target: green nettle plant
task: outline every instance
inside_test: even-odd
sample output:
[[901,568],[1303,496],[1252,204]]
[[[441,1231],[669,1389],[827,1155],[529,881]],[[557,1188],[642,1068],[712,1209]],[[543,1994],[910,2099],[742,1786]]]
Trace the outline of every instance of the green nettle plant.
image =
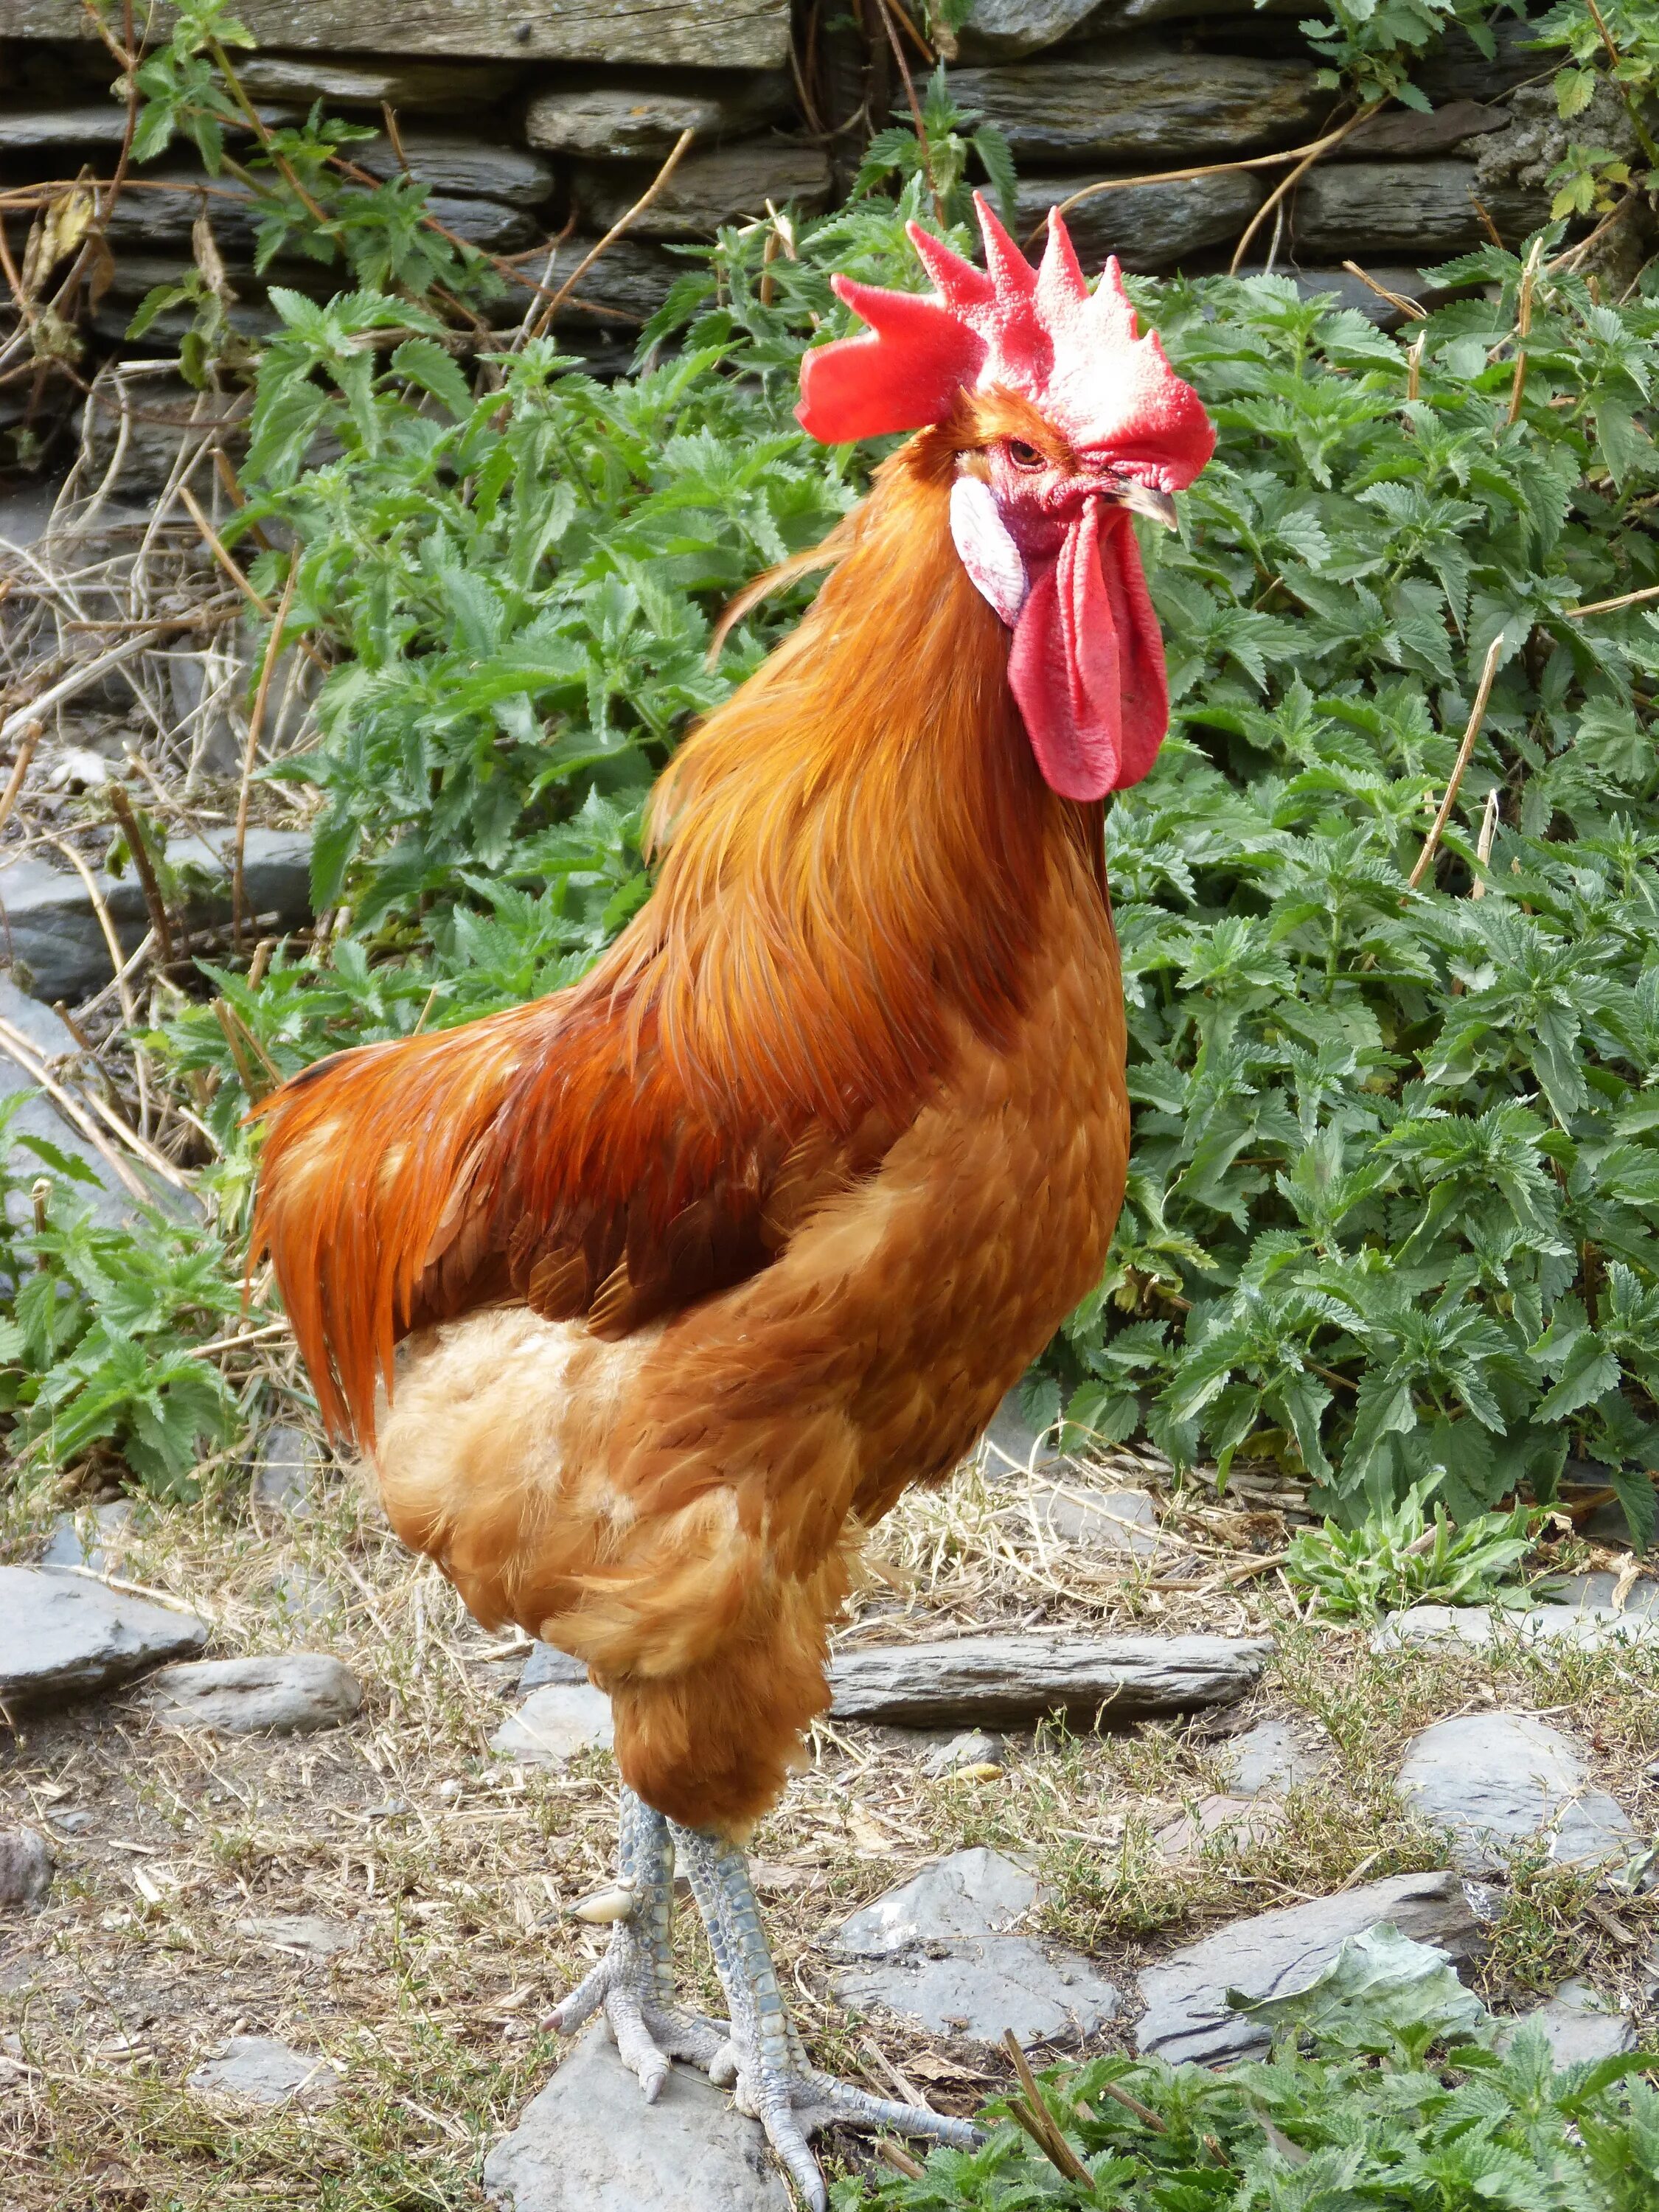
[[240,1304],[222,1240],[199,1225],[147,1208],[135,1230],[97,1225],[88,1209],[87,1188],[98,1186],[93,1170],[46,1139],[14,1127],[30,1096],[20,1091],[0,1103],[0,1413],[12,1418],[7,1450],[23,1473],[76,1464],[98,1450],[118,1456],[154,1496],[193,1498],[203,1455],[229,1443],[245,1427],[245,1407],[221,1370],[198,1349],[209,1338],[237,1332]]
[[[1638,415],[1651,386],[1659,314],[1644,296],[1614,310],[1561,265],[1488,247],[1436,273],[1468,294],[1395,340],[1275,281],[1167,287],[1158,307],[1167,345],[1212,405],[1222,443],[1152,579],[1169,641],[1177,733],[1152,779],[1113,809],[1108,840],[1129,999],[1135,1129],[1129,1198],[1106,1280],[1066,1328],[1047,1406],[1095,1436],[1121,1437],[1142,1419],[1174,1459],[1273,1455],[1317,1476],[1322,1500],[1349,1518],[1431,1476],[1460,1522],[1520,1486],[1547,1498],[1572,1449],[1607,1470],[1642,1536],[1651,1533],[1655,1424],[1659,1098],[1659,844],[1651,812],[1659,773],[1646,724],[1659,628],[1647,605],[1576,612],[1653,586],[1659,553],[1645,522],[1659,468]],[[1496,679],[1437,850],[1426,836],[1490,654]],[[1523,356],[1515,340],[1523,291],[1533,319]]]
[[[1139,298],[1217,421],[1218,456],[1146,560],[1168,645],[1175,722],[1154,774],[1113,805],[1107,833],[1129,1011],[1133,1139],[1129,1195],[1108,1269],[1028,1386],[1031,1409],[1081,1441],[1147,1431],[1178,1465],[1265,1459],[1312,1475],[1319,1505],[1348,1527],[1431,1486],[1460,1524],[1516,1492],[1547,1500],[1570,1457],[1595,1464],[1647,1536],[1659,1449],[1659,774],[1649,726],[1659,661],[1659,460],[1644,423],[1659,355],[1659,284],[1613,303],[1574,268],[1558,223],[1513,254],[1491,246],[1435,272],[1450,302],[1395,337],[1279,277],[1137,283]],[[626,376],[602,384],[544,337],[483,337],[469,368],[451,300],[495,276],[462,252],[434,283],[416,187],[360,189],[342,172],[348,132],[316,112],[292,143],[239,141],[282,246],[343,258],[356,286],[325,305],[274,288],[281,331],[260,349],[237,540],[269,524],[252,579],[327,663],[315,745],[271,770],[319,793],[314,890],[334,919],[323,950],[278,953],[258,981],[211,969],[230,1018],[187,1008],[160,1040],[224,1149],[221,1193],[246,1192],[249,1095],[338,1046],[452,1023],[568,981],[648,894],[637,842],[642,796],[682,731],[740,682],[799,614],[811,581],[780,588],[706,658],[718,611],[757,572],[813,544],[862,492],[877,452],[815,447],[792,417],[803,349],[848,327],[830,274],[921,285],[903,223],[957,216],[971,163],[994,161],[944,82],[928,88],[929,154],[878,143],[859,197],[828,218],[750,223],[694,249]],[[222,0],[186,0],[172,44],[144,64],[146,97],[214,161],[240,105]],[[1349,94],[1368,99],[1367,54],[1406,63],[1460,9],[1340,8],[1324,33]],[[1647,50],[1630,8],[1606,12],[1626,66]],[[224,316],[202,271],[200,374]],[[1577,0],[1549,19],[1578,53]]]
[[1629,131],[1640,157],[1638,164],[1599,144],[1572,143],[1550,179],[1557,187],[1553,215],[1611,215],[1635,193],[1659,191],[1659,13],[1644,0],[1559,0],[1535,24],[1540,48],[1565,50],[1569,58],[1553,78],[1558,112],[1565,122],[1587,113],[1602,84],[1610,82],[1626,112]]
[[1454,27],[1459,28],[1489,58],[1497,47],[1486,19],[1496,12],[1489,0],[1323,0],[1323,14],[1300,25],[1312,48],[1328,61],[1317,81],[1323,87],[1345,92],[1363,107],[1390,98],[1424,112],[1431,104],[1411,82],[1410,71]]
[[935,2150],[910,2174],[842,2180],[832,2193],[836,2212],[1645,2212],[1659,2187],[1659,2095],[1641,2076],[1652,2054],[1635,2052],[1556,2069],[1542,2029],[1523,2026],[1505,2051],[1495,2049],[1499,2024],[1458,1981],[1443,1953],[1383,1925],[1349,1942],[1310,1990],[1254,2005],[1230,1994],[1275,2035],[1271,2057],[1223,2069],[1114,2056],[1048,2071],[985,2108],[986,2142],[974,2151]]

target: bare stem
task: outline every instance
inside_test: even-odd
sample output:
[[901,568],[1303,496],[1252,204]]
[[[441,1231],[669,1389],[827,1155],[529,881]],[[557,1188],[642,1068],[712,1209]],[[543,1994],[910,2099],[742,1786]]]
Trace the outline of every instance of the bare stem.
[[1415,889],[1431,867],[1486,716],[1503,643],[1502,634],[1490,646],[1475,699],[1449,783],[1432,824],[1408,879],[1408,888]]

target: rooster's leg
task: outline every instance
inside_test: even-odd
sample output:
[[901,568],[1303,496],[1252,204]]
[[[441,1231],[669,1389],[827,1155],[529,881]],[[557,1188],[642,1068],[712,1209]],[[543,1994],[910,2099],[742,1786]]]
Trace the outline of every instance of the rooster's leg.
[[619,1796],[619,1887],[632,1900],[615,1923],[607,1953],[553,2014],[553,2025],[560,2033],[571,2033],[602,2008],[623,2063],[640,2079],[647,2102],[654,2102],[667,2076],[671,2058],[679,2057],[708,2068],[728,2047],[726,2028],[686,2010],[676,2002],[672,1980],[672,1926],[674,1850],[666,1820],[624,1786]]
[[966,2149],[980,2139],[969,2123],[875,2097],[811,2066],[784,2003],[743,1852],[720,1835],[672,1825],[677,1857],[689,1875],[731,2010],[730,2051],[710,2069],[713,2079],[735,2080],[738,2107],[760,2120],[773,2147],[812,2212],[826,2212],[825,2185],[806,2139],[811,2133],[838,2123],[928,2137]]

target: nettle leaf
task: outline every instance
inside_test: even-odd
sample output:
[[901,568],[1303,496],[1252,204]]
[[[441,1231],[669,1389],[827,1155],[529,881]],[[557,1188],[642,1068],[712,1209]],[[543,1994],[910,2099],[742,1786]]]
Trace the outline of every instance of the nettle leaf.
[[433,339],[416,336],[402,342],[392,354],[389,367],[392,374],[407,379],[437,399],[459,420],[469,414],[473,401],[471,385],[453,356]]
[[1659,1497],[1650,1473],[1639,1468],[1608,1468],[1603,1470],[1624,1510],[1636,1549],[1644,1555],[1651,1550],[1659,1530]]

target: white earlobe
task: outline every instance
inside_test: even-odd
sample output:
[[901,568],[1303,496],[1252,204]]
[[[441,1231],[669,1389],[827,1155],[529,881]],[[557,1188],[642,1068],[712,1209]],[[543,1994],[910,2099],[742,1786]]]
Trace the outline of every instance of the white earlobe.
[[1023,559],[1004,522],[990,487],[981,478],[963,475],[952,484],[950,505],[951,532],[956,549],[970,580],[1006,626],[1014,627],[1030,588]]

